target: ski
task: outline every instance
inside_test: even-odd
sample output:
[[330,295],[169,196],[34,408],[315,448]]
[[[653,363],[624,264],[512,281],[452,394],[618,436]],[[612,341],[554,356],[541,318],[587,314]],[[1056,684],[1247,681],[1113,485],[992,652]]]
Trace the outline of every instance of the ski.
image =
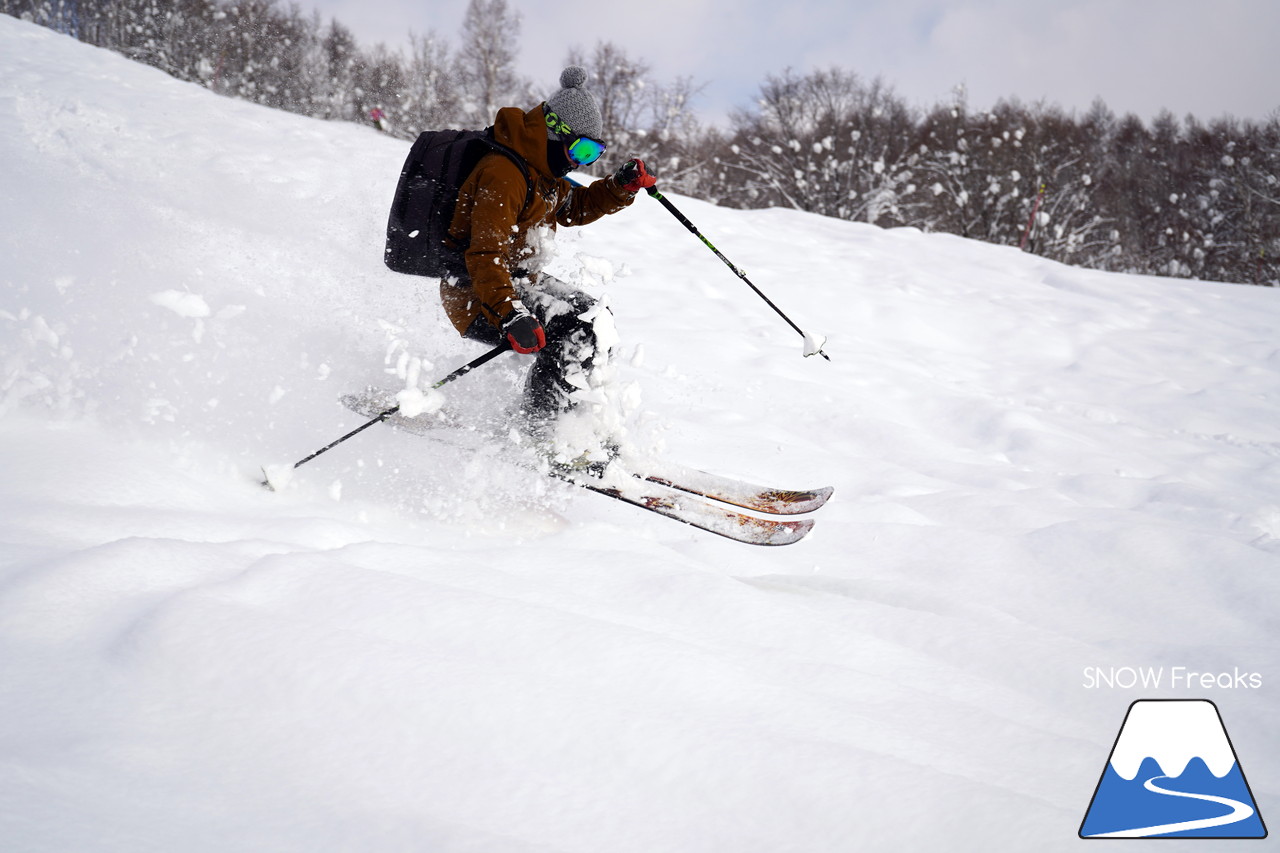
[[552,476],[581,488],[742,543],[765,546],[778,546],[792,544],[801,540],[812,530],[814,523],[812,519],[790,519],[760,518],[722,506],[695,494],[633,476],[613,474],[612,470],[606,472],[606,479],[598,479],[588,475],[576,476],[569,472],[552,470]]
[[[788,490],[761,486],[674,463],[659,462],[643,464],[643,473],[623,472],[626,463],[610,465],[603,480],[589,474],[552,468],[551,475],[562,481],[733,540],[755,545],[786,545],[799,541],[813,529],[813,520],[759,518],[733,508],[775,515],[793,515],[811,512],[823,506],[834,490],[830,487],[808,490]],[[463,447],[462,435],[483,443],[486,431],[465,426],[443,412],[408,418],[396,412],[382,419],[396,429]],[[394,396],[372,388],[363,394],[346,394],[340,399],[344,406],[367,417],[377,417],[394,406]]]
[[340,397],[341,404],[348,409],[367,418],[381,417],[383,422],[397,429],[417,435],[428,435],[446,428],[463,428],[460,423],[442,411],[410,417],[400,413],[394,393],[372,388],[363,393],[347,394]]
[[805,490],[791,490],[760,486],[744,481],[718,475],[674,463],[664,462],[645,468],[645,473],[637,475],[650,482],[753,511],[779,515],[792,515],[809,513],[821,508],[834,492],[831,486]]

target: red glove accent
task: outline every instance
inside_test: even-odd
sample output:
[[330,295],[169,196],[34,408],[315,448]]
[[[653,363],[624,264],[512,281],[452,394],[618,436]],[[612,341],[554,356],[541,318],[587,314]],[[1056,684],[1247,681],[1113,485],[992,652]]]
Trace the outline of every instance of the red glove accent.
[[521,307],[510,312],[502,322],[501,327],[516,352],[522,354],[530,354],[538,352],[546,345],[545,331],[538,319]]
[[648,172],[643,161],[639,159],[630,159],[615,174],[615,179],[623,189],[634,194],[642,189],[648,189],[656,184],[656,177]]

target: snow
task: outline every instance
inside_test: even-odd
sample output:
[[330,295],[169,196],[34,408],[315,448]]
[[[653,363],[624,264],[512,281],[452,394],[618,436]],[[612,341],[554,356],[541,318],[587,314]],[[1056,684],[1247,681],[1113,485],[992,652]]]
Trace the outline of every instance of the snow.
[[199,295],[172,290],[168,290],[150,295],[151,301],[155,304],[167,308],[182,317],[195,318],[208,317],[211,313],[208,304]]
[[826,336],[808,332],[803,333],[803,334],[803,347],[802,354],[806,357],[821,354],[826,341]]
[[440,391],[429,388],[425,390],[412,386],[399,391],[394,398],[399,406],[400,414],[410,418],[437,412],[442,408],[445,402],[445,397]]
[[[778,550],[737,545],[513,467],[498,442],[456,430],[450,442],[374,427],[296,470],[291,463],[360,424],[336,399],[371,386],[418,391],[483,351],[449,329],[432,282],[396,275],[381,266],[382,227],[407,145],[364,127],[307,120],[229,99],[3,16],[0,23],[0,649],[0,833],[6,851],[734,851],[1070,849],[1125,709],[1136,698],[1213,698],[1264,812],[1280,791],[1275,603],[1280,594],[1280,305],[1271,289],[1091,273],[956,237],[877,229],[786,210],[738,212],[678,197],[679,208],[803,328],[823,328],[829,360],[801,357],[792,331],[660,207],[642,196],[624,213],[559,235],[551,272],[608,296],[620,345],[610,366],[627,399],[627,437],[648,449],[714,471],[787,487],[836,486],[809,540]],[[1183,666],[1199,672],[1259,671],[1261,689],[1087,690],[1087,666]],[[448,386],[448,409],[461,419],[494,422],[519,390],[521,357],[507,354]]]

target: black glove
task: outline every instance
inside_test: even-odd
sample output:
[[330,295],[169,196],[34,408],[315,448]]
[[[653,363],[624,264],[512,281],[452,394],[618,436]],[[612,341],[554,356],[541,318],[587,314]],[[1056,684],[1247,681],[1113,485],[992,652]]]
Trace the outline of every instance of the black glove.
[[536,353],[544,347],[546,343],[544,327],[521,303],[517,302],[510,313],[505,316],[501,323],[501,329],[506,335],[515,351],[522,354]]
[[647,170],[643,161],[639,159],[630,159],[614,174],[615,181],[626,191],[635,193],[642,189],[650,188],[656,184],[656,177]]

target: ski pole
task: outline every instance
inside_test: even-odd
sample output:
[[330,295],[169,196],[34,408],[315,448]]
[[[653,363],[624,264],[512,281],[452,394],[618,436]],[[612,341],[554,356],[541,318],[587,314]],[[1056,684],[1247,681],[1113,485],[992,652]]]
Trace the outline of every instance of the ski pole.
[[688,218],[684,215],[654,186],[647,189],[648,194],[657,200],[679,221],[693,234],[701,240],[720,260],[752,289],[757,295],[798,333],[806,340],[805,358],[817,353],[830,362],[829,356],[821,349],[826,339],[815,339],[808,335],[793,321],[738,268],[707,239]]
[[[486,363],[501,354],[511,349],[511,342],[505,339],[502,343],[450,373],[432,385],[428,390],[434,390],[465,375],[474,369]],[[293,464],[292,469],[297,468],[372,426],[383,421],[397,413],[401,409],[398,404],[380,413],[362,425]],[[264,468],[264,479],[260,485],[275,490]]]

